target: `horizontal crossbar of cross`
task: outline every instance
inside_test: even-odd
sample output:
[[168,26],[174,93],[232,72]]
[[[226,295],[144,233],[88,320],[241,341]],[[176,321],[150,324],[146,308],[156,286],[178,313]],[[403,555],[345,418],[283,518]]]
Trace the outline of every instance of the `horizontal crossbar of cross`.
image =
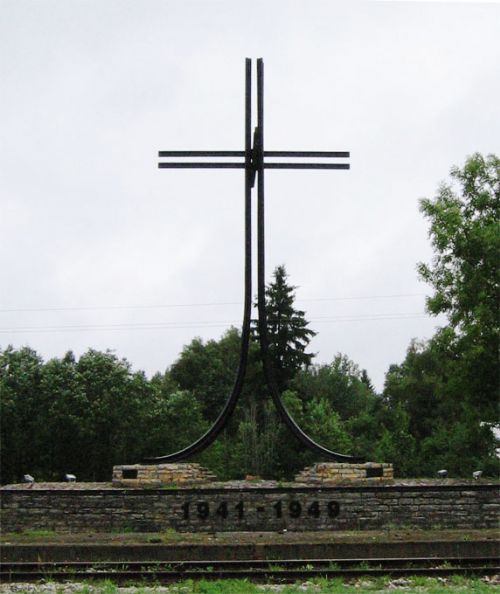
[[[176,168],[185,169],[189,168],[212,169],[216,168],[225,169],[244,169],[247,165],[245,161],[237,162],[195,162],[169,161],[157,163],[159,168]],[[351,153],[344,151],[263,151],[263,157],[305,158],[349,158]],[[263,169],[350,169],[349,163],[304,163],[282,162],[266,162],[263,160]],[[159,151],[159,158],[194,157],[246,157],[245,151]]]

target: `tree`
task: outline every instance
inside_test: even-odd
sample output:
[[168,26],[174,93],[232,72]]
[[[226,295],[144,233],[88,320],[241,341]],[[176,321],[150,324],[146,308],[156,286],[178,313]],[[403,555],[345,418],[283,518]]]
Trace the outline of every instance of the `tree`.
[[451,170],[452,184],[442,184],[434,200],[421,199],[421,210],[431,224],[429,233],[435,254],[431,264],[419,263],[418,270],[421,278],[432,285],[435,292],[427,301],[428,312],[435,315],[442,313],[447,314],[449,325],[440,331],[435,339],[456,363],[454,370],[455,377],[460,379],[462,397],[481,411],[485,421],[495,421],[497,416],[499,377],[498,345],[499,341],[499,318],[498,314],[500,278],[499,258],[500,254],[500,159],[492,154],[485,158],[478,153],[467,159],[463,169],[455,167]]
[[[269,353],[278,386],[282,392],[289,387],[290,382],[300,369],[310,366],[314,355],[305,351],[316,333],[308,327],[308,323],[305,318],[305,312],[294,308],[295,293],[295,287],[288,284],[285,266],[281,265],[276,268],[273,274],[273,280],[265,291],[266,303],[267,325],[269,344]],[[259,334],[257,329],[254,334]]]
[[39,394],[40,374],[43,362],[34,350],[28,347],[24,347],[16,351],[11,345],[0,353],[0,428],[1,446],[0,450],[1,460],[1,482],[8,482],[20,479],[24,473],[30,473],[36,476],[40,470],[40,463],[39,458],[41,433],[40,428],[44,423],[46,417],[44,408],[40,404]]
[[[409,429],[413,436],[420,441],[433,433],[438,417],[445,413],[446,403],[442,397],[443,393],[442,387],[446,376],[445,370],[446,362],[431,342],[413,340],[408,348],[404,361],[399,365],[391,365],[386,375],[383,396],[390,409],[394,411],[400,407],[404,408],[405,412],[408,416]],[[449,420],[453,419],[452,411],[448,410],[446,415]]]
[[151,398],[151,386],[142,372],[133,373],[129,362],[124,359],[118,359],[111,351],[101,352],[90,349],[77,361],[76,368],[87,403],[85,418],[81,420],[88,428],[88,443],[85,451],[87,455],[87,478],[94,480],[108,480],[113,464],[120,464],[139,458],[144,450],[143,442],[147,442],[147,431],[144,424],[146,409]]
[[338,352],[330,364],[311,365],[307,370],[301,370],[297,375],[293,383],[293,388],[297,390],[304,402],[308,403],[313,400],[325,399],[334,411],[339,414],[341,419],[345,420],[358,415],[365,410],[375,396],[370,385],[371,383],[365,371],[360,371],[358,366],[345,355]]
[[170,368],[167,373],[171,380],[182,390],[189,390],[200,403],[203,416],[206,420],[214,421],[219,414],[233,386],[238,365],[241,338],[238,329],[231,328],[218,340],[210,340],[205,343],[202,339],[196,338],[188,345],[184,347],[182,353]]
[[76,362],[72,352],[68,352],[62,359],[54,358],[45,363],[41,369],[39,392],[40,397],[43,402],[46,413],[46,421],[38,424],[43,435],[43,446],[38,453],[43,464],[45,477],[54,480],[60,480],[65,473],[75,473],[79,479],[85,478],[88,464],[87,449],[92,434],[91,427],[91,421],[88,417],[89,405],[79,374],[76,369]]
[[306,427],[309,434],[313,439],[325,446],[341,452],[352,450],[352,441],[338,412],[334,410],[330,401],[325,398],[316,398],[309,403],[306,412]]
[[391,412],[388,425],[383,425],[382,434],[375,447],[375,453],[376,459],[383,461],[389,461],[394,464],[394,471],[397,476],[417,476],[420,474],[416,455],[416,441],[409,428],[409,416],[401,405],[397,405]]
[[[390,366],[384,389],[384,400],[396,423],[378,446],[381,450],[390,451],[400,424],[403,431],[399,433],[411,444],[408,434],[414,439],[414,462],[410,465],[401,458],[405,473],[434,474],[438,467],[445,467],[456,476],[468,476],[472,470],[481,469],[492,475],[496,473],[495,440],[486,421],[493,422],[497,419],[499,376],[498,348],[499,332],[498,307],[499,303],[500,209],[500,160],[492,155],[485,158],[478,153],[467,159],[463,168],[454,167],[451,171],[452,183],[440,185],[435,199],[421,199],[421,210],[430,222],[429,234],[435,254],[430,264],[420,263],[417,268],[421,278],[433,286],[434,293],[427,301],[427,309],[432,315],[445,314],[449,320],[431,340],[420,343],[413,341],[402,364]],[[396,445],[394,452],[412,450]]]
[[162,454],[173,453],[189,445],[202,435],[208,429],[208,424],[202,417],[200,404],[189,391],[177,390],[165,396],[158,393],[148,409],[147,414],[148,435],[147,442],[147,455],[152,456],[157,456]]

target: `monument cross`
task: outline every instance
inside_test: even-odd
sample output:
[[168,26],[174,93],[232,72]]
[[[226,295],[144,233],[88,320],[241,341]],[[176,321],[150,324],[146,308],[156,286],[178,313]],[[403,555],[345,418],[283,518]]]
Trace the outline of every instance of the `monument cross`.
[[247,58],[245,62],[245,151],[159,151],[159,158],[200,157],[241,158],[232,162],[169,161],[158,163],[159,168],[244,169],[245,173],[245,270],[244,309],[239,363],[233,388],[220,414],[210,429],[194,443],[179,451],[164,456],[145,458],[147,463],[172,462],[184,459],[206,448],[211,444],[226,425],[235,407],[243,385],[247,362],[250,336],[252,297],[252,264],[251,207],[252,189],[257,178],[257,235],[258,323],[261,357],[266,381],[280,416],[292,433],[307,447],[327,458],[342,462],[363,462],[361,458],[334,452],[315,442],[298,426],[283,404],[269,357],[269,345],[265,304],[264,169],[349,169],[349,163],[267,162],[266,157],[294,158],[349,158],[349,151],[264,151],[264,68],[262,59],[257,59],[257,122],[252,139],[252,61]]

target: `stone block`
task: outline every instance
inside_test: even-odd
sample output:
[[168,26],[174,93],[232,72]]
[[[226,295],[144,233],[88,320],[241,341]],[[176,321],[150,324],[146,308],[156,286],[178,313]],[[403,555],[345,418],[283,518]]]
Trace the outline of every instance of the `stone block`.
[[134,488],[145,488],[180,485],[178,486],[194,485],[211,482],[216,479],[213,474],[198,464],[192,463],[178,463],[174,464],[142,465],[141,464],[129,465],[121,465],[113,467],[112,482],[113,486],[119,488],[123,487]]
[[321,462],[305,468],[295,477],[295,482],[316,485],[322,484],[329,485],[337,483],[343,483],[364,482],[375,483],[393,480],[394,477],[392,464],[386,463],[373,463],[373,462],[353,464],[341,463]]

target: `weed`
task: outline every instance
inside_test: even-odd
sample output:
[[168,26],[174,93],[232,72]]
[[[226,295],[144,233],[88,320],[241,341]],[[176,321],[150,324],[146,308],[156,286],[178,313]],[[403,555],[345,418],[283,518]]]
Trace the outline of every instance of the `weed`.
[[177,533],[176,529],[172,527],[167,527],[165,531],[165,535],[177,535]]
[[412,587],[417,587],[430,589],[431,591],[436,588],[440,584],[436,578],[420,576],[413,576],[409,578]]
[[453,575],[448,578],[451,584],[455,587],[465,587],[467,584],[469,580],[465,577],[461,575]]
[[207,581],[202,580],[199,582],[195,583],[193,592],[197,594],[254,594],[258,591],[255,585],[245,580],[229,580]]
[[110,531],[111,534],[130,534],[136,532],[136,531],[133,527],[129,526],[121,526],[119,527],[113,527]]
[[101,587],[100,592],[99,594],[116,594],[117,590],[117,586],[112,582],[109,580],[104,580],[102,583]]
[[381,590],[381,591],[388,587],[392,579],[388,576],[377,576],[370,579],[372,579],[374,583],[373,585],[375,590]]
[[343,578],[339,577],[330,579],[330,578],[319,577],[317,578],[312,578],[311,583],[317,588],[313,591],[323,594],[330,594],[330,593],[334,594],[342,592],[345,592],[345,586]]
[[[245,580],[189,580],[178,582],[169,588],[170,594],[270,594],[278,592],[282,594],[356,594],[403,592],[423,594],[449,594],[453,593],[468,594],[498,594],[498,587],[493,584],[489,584],[478,578],[470,578],[459,576],[452,576],[446,580],[417,576],[406,578],[400,588],[391,584],[391,578],[384,576],[372,579],[363,578],[352,582],[346,582],[341,578],[328,579],[324,578],[314,578],[305,583],[298,582],[294,584],[283,586],[278,590],[273,587],[260,586]],[[112,581],[91,581],[92,585],[84,584],[73,590],[73,594],[119,594],[120,590]],[[143,583],[132,582],[127,585],[134,586],[134,594],[152,594],[157,592],[155,588],[159,586],[148,582],[147,586]],[[33,594],[33,590],[28,591],[16,590],[17,594]],[[59,587],[55,590],[56,594],[63,594]]]
[[448,561],[445,561],[439,565],[440,568],[445,569],[451,569],[453,566],[453,564]]
[[22,536],[30,537],[33,538],[37,538],[52,537],[56,535],[56,531],[47,529],[33,529],[31,530],[26,530],[22,532]]
[[161,486],[161,489],[166,490],[177,490],[179,487],[177,483],[173,482],[171,483],[166,483]]

